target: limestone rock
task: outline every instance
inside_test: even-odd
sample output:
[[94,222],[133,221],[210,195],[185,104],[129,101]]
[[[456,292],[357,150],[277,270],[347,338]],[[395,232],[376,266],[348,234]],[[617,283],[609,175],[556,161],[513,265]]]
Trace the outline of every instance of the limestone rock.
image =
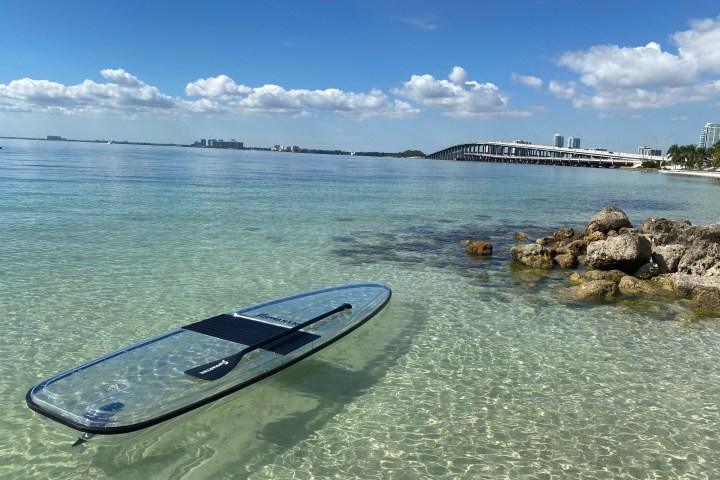
[[559,254],[554,257],[554,261],[559,265],[564,268],[575,268],[578,264],[577,257],[569,253]]
[[691,297],[691,305],[693,308],[701,313],[713,315],[720,315],[720,288],[716,287],[712,287],[700,286],[695,289]]
[[551,243],[555,240],[554,239],[553,237],[543,237],[536,239],[536,244],[543,246]]
[[491,243],[484,241],[474,241],[469,244],[466,249],[466,253],[472,255],[487,256],[492,255],[493,247]]
[[691,275],[683,273],[666,274],[659,278],[659,281],[663,287],[678,296],[685,298],[691,298],[695,289],[699,288],[716,289],[720,293],[720,277],[711,277],[695,275]]
[[716,223],[705,225],[694,226],[687,220],[669,220],[662,218],[657,219],[653,218],[649,218],[644,220],[640,228],[641,232],[652,236],[654,243],[661,245],[665,245],[675,243],[685,244],[692,243],[697,240],[702,240],[713,243],[720,243],[720,223]]
[[687,247],[680,244],[671,244],[667,245],[661,245],[653,247],[652,259],[658,266],[661,274],[668,273],[674,273],[678,271],[678,267],[680,260],[684,254]]
[[657,292],[658,288],[654,286],[649,282],[630,275],[626,275],[618,282],[618,289],[622,294],[629,295],[652,294]]
[[553,263],[549,250],[538,244],[528,244],[530,245],[513,246],[510,251],[513,264],[514,263],[518,263],[529,267],[543,269],[552,269]]
[[689,245],[678,263],[677,271],[693,275],[720,276],[720,244],[706,241],[697,238],[691,245]]
[[658,264],[653,262],[648,262],[642,266],[634,273],[634,277],[644,280],[648,280],[652,278],[657,277],[660,273],[660,268]]
[[657,245],[664,245],[676,243],[685,243],[688,239],[693,227],[689,221],[685,220],[669,220],[662,218],[647,218],[642,223],[640,227],[641,233],[648,235],[653,239],[653,243]]
[[597,241],[601,240],[605,240],[608,236],[604,233],[599,231],[595,231],[588,234],[584,237],[585,242],[588,244]]
[[651,243],[646,237],[635,234],[624,234],[591,243],[587,248],[587,264],[595,268],[605,270],[618,269],[630,274],[634,273],[638,268],[646,263],[651,259],[652,249]]
[[720,244],[720,223],[713,223],[713,224],[698,226],[695,227],[695,234],[700,238],[709,242]]
[[691,307],[702,314],[720,316],[720,277],[713,277],[694,275],[690,275],[682,273],[673,273],[675,274],[662,275],[661,280],[662,286],[678,296],[685,298],[689,298]]
[[599,270],[591,270],[585,273],[585,278],[588,280],[606,280],[618,283],[623,277],[627,275],[626,273],[619,270],[611,270],[607,271]]
[[577,286],[569,287],[568,290],[572,295],[581,300],[610,300],[617,296],[619,290],[616,283],[608,280],[593,280]]
[[631,228],[632,226],[625,212],[613,205],[609,205],[592,217],[586,229],[587,234],[588,233],[598,232],[607,233],[612,230],[617,231],[622,228]]
[[575,234],[574,230],[570,227],[564,227],[554,232],[553,237],[556,240],[564,240],[571,239]]
[[581,240],[575,240],[575,241],[559,247],[556,250],[558,254],[571,254],[576,257],[584,253],[587,247],[585,243]]

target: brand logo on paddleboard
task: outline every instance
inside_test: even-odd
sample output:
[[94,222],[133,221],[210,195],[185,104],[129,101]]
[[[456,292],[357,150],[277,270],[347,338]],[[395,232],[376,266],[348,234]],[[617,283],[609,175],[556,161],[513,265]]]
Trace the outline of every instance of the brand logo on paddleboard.
[[273,316],[265,313],[263,313],[256,315],[257,318],[261,318],[274,320],[278,322],[294,326],[299,324],[300,323],[294,321],[288,320],[278,317]]
[[225,365],[229,365],[227,361],[223,359],[218,363],[204,370],[199,372],[199,374],[205,374],[217,368],[221,367]]

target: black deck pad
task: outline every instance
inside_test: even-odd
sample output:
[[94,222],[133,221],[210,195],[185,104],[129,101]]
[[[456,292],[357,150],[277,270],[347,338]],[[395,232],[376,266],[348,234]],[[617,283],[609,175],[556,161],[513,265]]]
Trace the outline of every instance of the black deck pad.
[[[238,317],[228,314],[223,314],[184,326],[182,328],[203,334],[250,346],[288,330],[287,328],[247,318]],[[298,331],[291,334],[261,348],[284,355],[291,352],[319,338],[319,335]]]

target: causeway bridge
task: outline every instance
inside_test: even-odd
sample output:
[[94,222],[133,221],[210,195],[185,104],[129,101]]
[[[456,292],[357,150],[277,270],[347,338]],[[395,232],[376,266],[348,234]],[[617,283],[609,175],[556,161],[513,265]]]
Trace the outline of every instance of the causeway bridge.
[[572,166],[613,168],[628,167],[637,167],[644,161],[666,161],[666,157],[615,152],[602,149],[588,149],[557,147],[537,145],[521,142],[505,142],[477,141],[457,144],[427,155],[429,159],[528,164]]

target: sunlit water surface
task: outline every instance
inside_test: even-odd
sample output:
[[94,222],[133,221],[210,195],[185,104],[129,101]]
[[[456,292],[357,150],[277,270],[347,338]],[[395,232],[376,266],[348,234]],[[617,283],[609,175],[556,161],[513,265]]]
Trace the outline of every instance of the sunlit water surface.
[[[720,320],[697,318],[683,306],[636,299],[609,304],[568,303],[562,292],[567,283],[565,271],[543,276],[509,268],[509,249],[517,232],[536,239],[566,225],[581,230],[593,214],[612,202],[626,211],[635,225],[648,216],[688,219],[697,224],[719,221],[720,185],[707,179],[611,170],[93,144],[4,140],[0,154],[0,350],[4,364],[0,381],[0,477],[5,478],[305,478],[713,478],[719,470]],[[394,298],[382,314],[337,344],[246,393],[114,444],[98,441],[73,449],[71,433],[26,408],[24,393],[43,378],[131,343],[234,308],[316,288],[363,281],[383,282],[393,288]],[[487,239],[496,246],[492,259],[471,259],[464,254],[466,240]]]

